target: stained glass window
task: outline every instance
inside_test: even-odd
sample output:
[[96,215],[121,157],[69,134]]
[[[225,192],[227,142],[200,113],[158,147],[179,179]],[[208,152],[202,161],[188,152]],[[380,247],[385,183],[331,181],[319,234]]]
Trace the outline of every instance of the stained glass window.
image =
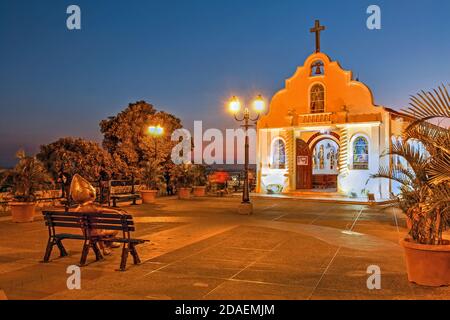
[[359,137],[355,139],[353,146],[353,169],[360,170],[365,170],[369,169],[369,147],[367,139],[363,137]]
[[325,111],[325,91],[324,87],[320,84],[315,84],[311,89],[310,96],[311,94],[310,101],[311,113],[324,113]]
[[285,144],[283,140],[278,138],[273,142],[272,153],[272,168],[275,169],[285,169],[286,167],[286,159]]

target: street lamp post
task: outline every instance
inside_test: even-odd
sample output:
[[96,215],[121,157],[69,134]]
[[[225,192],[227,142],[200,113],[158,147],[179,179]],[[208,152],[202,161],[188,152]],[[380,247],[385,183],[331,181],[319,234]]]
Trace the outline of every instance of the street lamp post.
[[239,213],[248,215],[252,214],[253,210],[253,206],[250,200],[249,172],[249,142],[248,129],[254,126],[251,122],[255,123],[258,121],[261,114],[265,108],[265,101],[260,94],[253,102],[253,108],[257,115],[254,119],[251,117],[249,108],[245,107],[243,111],[243,115],[240,119],[238,115],[241,109],[241,104],[239,100],[236,96],[232,97],[229,103],[229,109],[233,114],[236,121],[242,123],[241,127],[245,129],[245,154],[244,177],[244,185],[241,205],[239,208]]
[[158,125],[156,126],[150,126],[148,129],[150,135],[154,137],[155,147],[154,161],[156,162],[157,160],[158,142],[158,138],[162,136],[164,133],[164,129],[162,126]]

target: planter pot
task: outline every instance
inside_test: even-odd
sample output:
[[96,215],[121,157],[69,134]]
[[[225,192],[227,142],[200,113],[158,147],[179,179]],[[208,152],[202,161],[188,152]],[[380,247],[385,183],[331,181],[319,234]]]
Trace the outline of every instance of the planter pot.
[[16,223],[24,223],[31,222],[34,220],[35,210],[36,204],[34,203],[20,202],[14,202],[9,204],[11,211],[12,217],[12,221]]
[[142,203],[145,204],[154,204],[156,201],[156,199],[158,192],[157,190],[141,190],[140,193],[141,193]]
[[178,198],[181,199],[190,199],[191,192],[191,188],[179,188],[178,193]]
[[206,193],[206,187],[204,186],[195,186],[193,192],[194,196],[199,197],[205,197]]
[[450,241],[446,241],[446,244],[442,245],[424,245],[415,243],[407,239],[400,241],[401,246],[404,248],[407,270],[409,281],[413,282],[419,285],[437,287],[450,285]]

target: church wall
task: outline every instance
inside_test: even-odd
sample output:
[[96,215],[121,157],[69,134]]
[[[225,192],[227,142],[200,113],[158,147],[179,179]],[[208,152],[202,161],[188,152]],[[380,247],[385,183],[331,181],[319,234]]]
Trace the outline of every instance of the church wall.
[[[258,124],[258,128],[271,127],[287,127],[291,125],[290,120],[289,113],[295,114],[295,118],[299,115],[309,114],[312,112],[310,106],[310,90],[316,84],[320,84],[324,86],[325,104],[325,113],[331,113],[335,123],[345,123],[347,112],[351,117],[369,116],[376,117],[383,112],[382,108],[375,106],[373,102],[373,98],[370,89],[361,82],[353,80],[351,71],[344,71],[337,62],[332,62],[329,57],[322,53],[316,53],[307,58],[303,66],[299,67],[293,77],[287,80],[285,89],[281,90],[272,98],[268,114],[262,117]],[[311,66],[317,61],[322,61],[324,65],[324,75],[316,76],[312,74],[315,69]],[[361,122],[358,118],[355,121]]]
[[396,118],[391,120],[390,119],[392,137],[393,136],[396,137],[402,136],[403,133],[410,123],[406,121],[405,121],[401,118]]
[[272,158],[271,160],[273,143],[275,139],[281,139],[285,144],[287,150],[292,148],[292,146],[289,147],[290,140],[289,135],[289,129],[264,129],[258,131],[259,158],[257,167],[259,176],[258,187],[257,185],[258,192],[268,193],[268,189],[274,190],[276,186],[280,186],[280,192],[287,192],[290,190],[289,167],[290,167],[289,163],[293,161],[293,157],[290,152],[286,152],[286,167],[283,169],[277,169],[273,167]]
[[[371,180],[370,175],[378,172],[380,164],[380,158],[379,156],[384,143],[382,145],[381,140],[384,135],[382,131],[382,125],[380,124],[362,125],[348,125],[348,131],[349,147],[347,151],[347,155],[349,160],[347,174],[339,176],[339,192],[340,192],[346,195],[361,198],[366,197],[368,192],[375,194],[376,199],[383,199],[386,195],[386,183],[380,180]],[[363,169],[357,169],[353,168],[354,150],[354,144],[356,139],[361,136],[368,140],[369,148],[369,165],[367,170]]]
[[[340,127],[346,127],[348,133],[347,137],[348,141],[347,159],[348,159],[346,174],[340,174],[338,178],[338,192],[350,196],[361,198],[367,197],[367,193],[373,193],[377,200],[388,198],[391,190],[389,181],[384,179],[376,179],[370,180],[370,175],[378,172],[380,165],[389,166],[389,157],[384,158],[380,158],[381,153],[389,148],[389,121],[385,122],[384,121],[365,124],[346,124],[338,126]],[[281,186],[281,192],[285,193],[295,191],[296,182],[295,163],[295,139],[301,139],[307,142],[319,131],[313,131],[300,128],[287,128],[283,129],[269,129],[259,130],[258,139],[258,173],[259,175],[258,192],[267,193],[267,187],[277,185]],[[355,139],[360,136],[366,138],[369,144],[369,170],[353,169],[353,147]],[[282,139],[286,145],[286,167],[283,169],[275,169],[272,165],[272,147],[273,141],[278,138]],[[325,134],[311,141],[311,147],[318,140],[324,137],[333,139],[333,137],[324,133]],[[337,127],[333,130],[330,127],[329,132],[341,133]]]

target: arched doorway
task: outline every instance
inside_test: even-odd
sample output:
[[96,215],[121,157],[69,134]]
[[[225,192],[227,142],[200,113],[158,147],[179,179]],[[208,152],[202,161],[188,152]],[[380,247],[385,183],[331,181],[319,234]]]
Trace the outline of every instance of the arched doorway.
[[339,155],[340,149],[338,143],[334,140],[330,138],[323,138],[315,142],[311,149],[312,151],[312,188],[317,189],[337,189],[337,180],[339,173]]
[[309,147],[307,143],[301,139],[297,139],[296,142],[296,187],[298,190],[303,189],[312,189],[312,155]]

